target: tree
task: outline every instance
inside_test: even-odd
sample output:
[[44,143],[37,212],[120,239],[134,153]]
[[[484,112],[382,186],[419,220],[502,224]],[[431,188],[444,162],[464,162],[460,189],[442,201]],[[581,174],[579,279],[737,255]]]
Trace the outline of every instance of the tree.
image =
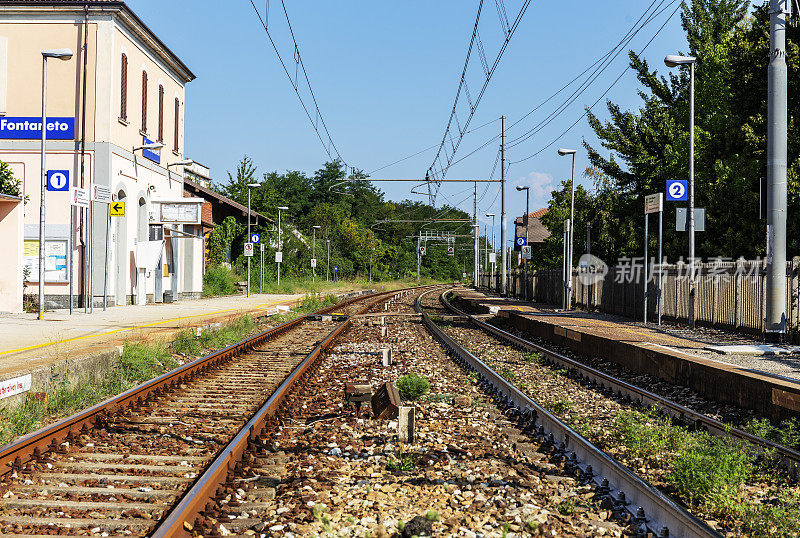
[[18,197],[21,196],[21,181],[14,177],[13,173],[7,163],[0,161],[0,194],[4,194]]
[[[682,8],[682,22],[689,45],[689,54],[697,57],[696,73],[695,206],[706,208],[706,232],[697,234],[697,256],[752,257],[764,254],[764,222],[758,219],[758,182],[766,172],[766,77],[769,54],[768,5],[764,4],[748,16],[746,0],[693,0]],[[585,142],[594,175],[603,179],[593,195],[594,204],[615,228],[613,234],[594,235],[593,250],[604,251],[611,261],[620,256],[638,256],[642,251],[644,195],[664,191],[666,179],[688,178],[689,116],[688,96],[689,78],[685,69],[669,71],[669,77],[660,76],[632,51],[629,63],[643,87],[639,94],[644,103],[638,111],[623,111],[614,103],[608,102],[609,121],[602,121],[588,110],[589,122],[607,155]],[[800,207],[800,187],[798,183],[800,144],[796,135],[796,118],[800,118],[800,102],[792,97],[800,94],[797,38],[798,28],[787,27],[787,60],[790,84],[789,139],[789,212],[796,215]],[[664,252],[671,260],[687,254],[687,235],[665,225]],[[800,221],[789,218],[789,253],[800,254]],[[676,206],[668,203],[664,217],[666,222],[673,222]]]

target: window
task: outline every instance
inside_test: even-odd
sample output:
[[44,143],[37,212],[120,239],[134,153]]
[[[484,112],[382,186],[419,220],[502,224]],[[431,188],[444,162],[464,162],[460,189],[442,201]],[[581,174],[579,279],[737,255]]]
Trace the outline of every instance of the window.
[[176,96],[174,103],[175,120],[174,125],[174,143],[173,150],[178,153],[179,150],[179,131],[180,109],[180,105],[179,100]]
[[164,90],[163,85],[159,85],[158,102],[158,142],[163,142],[163,134],[164,112]]
[[143,70],[142,75],[142,116],[141,131],[146,134],[147,131],[147,83],[148,79],[147,72]]
[[127,120],[127,76],[128,64],[127,55],[123,53],[121,56],[120,91],[121,89],[120,98],[120,118],[123,120]]

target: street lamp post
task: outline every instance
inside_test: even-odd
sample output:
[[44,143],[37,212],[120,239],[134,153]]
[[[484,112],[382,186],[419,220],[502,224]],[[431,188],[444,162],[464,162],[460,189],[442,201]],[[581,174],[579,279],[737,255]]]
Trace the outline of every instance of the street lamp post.
[[[43,60],[42,69],[42,106],[41,129],[41,184],[40,207],[39,238],[39,280],[38,284],[39,298],[38,319],[43,321],[44,305],[45,265],[44,261],[45,221],[45,200],[47,180],[46,159],[46,131],[47,117],[46,113],[47,93],[47,59],[52,57],[66,61],[73,56],[72,50],[66,49],[45,50],[41,52]],[[70,295],[70,305],[73,300]],[[70,230],[71,235],[74,230]]]
[[690,70],[689,121],[689,152],[690,156],[689,167],[689,185],[688,189],[689,207],[689,260],[690,264],[689,275],[689,322],[690,328],[695,329],[695,228],[694,205],[694,108],[695,64],[697,59],[693,57],[674,55],[667,55],[664,60],[666,66],[673,68],[689,64]]
[[[528,232],[529,218],[529,186],[516,186],[517,191],[526,191],[526,209],[524,221],[525,229],[525,246],[528,246],[528,242],[529,236]],[[527,286],[528,282],[528,260],[523,257],[523,268],[524,274],[523,283],[524,291],[523,296],[526,301],[528,298]]]
[[315,254],[316,234],[316,229],[321,229],[321,225],[315,225],[311,228],[313,229],[312,258],[314,260],[314,264],[312,267],[312,284],[315,283],[316,269],[316,258]]
[[330,281],[330,239],[326,239],[327,245],[327,255],[326,274],[326,281]]
[[[261,185],[258,183],[247,183],[248,191],[248,203],[247,242],[250,244],[251,240],[251,188],[255,188]],[[247,256],[247,297],[249,298],[250,294],[250,290],[251,268],[251,256]]]
[[575,188],[574,184],[575,168],[575,158],[576,150],[572,149],[566,149],[562,148],[558,150],[558,154],[562,156],[568,155],[572,155],[571,191],[570,213],[569,236],[568,238],[569,246],[566,252],[567,258],[567,264],[565,268],[566,288],[567,295],[566,300],[566,309],[571,310],[572,288],[572,273],[574,250],[574,196]]
[[[492,219],[492,241],[493,253],[496,253],[496,248],[494,236],[494,222],[495,214],[493,213],[486,213],[485,216],[487,217],[491,217]],[[492,264],[492,267],[490,279],[490,289],[491,287],[491,281],[494,277],[494,265],[496,264]]]
[[281,219],[281,211],[288,210],[288,206],[280,206],[276,209],[278,209],[278,250],[280,254],[278,259],[281,260],[277,262],[277,281],[278,287],[280,284],[280,273],[282,257],[282,242]]

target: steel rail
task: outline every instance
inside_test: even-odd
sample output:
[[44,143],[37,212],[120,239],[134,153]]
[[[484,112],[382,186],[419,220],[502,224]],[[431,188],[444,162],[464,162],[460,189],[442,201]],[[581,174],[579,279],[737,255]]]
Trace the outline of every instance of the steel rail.
[[[24,436],[0,449],[0,475],[22,467],[27,462],[38,458],[45,452],[55,448],[65,440],[72,440],[79,434],[88,432],[100,418],[128,406],[146,403],[177,386],[184,383],[216,366],[253,348],[295,329],[305,321],[305,317],[299,317],[253,336],[248,337],[227,347],[195,360],[72,415]],[[368,295],[356,296],[319,310],[315,314],[327,314],[367,298],[382,296],[397,292],[381,292]]]
[[481,375],[483,385],[517,417],[526,422],[529,429],[535,429],[540,436],[548,435],[553,444],[558,444],[557,450],[581,479],[595,483],[600,494],[610,496],[614,503],[614,510],[618,513],[626,512],[631,522],[635,524],[637,535],[644,536],[649,532],[659,537],[676,536],[691,538],[723,536],[702,521],[595,446],[525,394],[454,340],[433,322],[421,306],[421,298],[434,289],[419,295],[414,308],[422,314],[423,323],[439,342],[453,354],[461,363]]
[[522,350],[540,353],[552,362],[567,369],[572,373],[578,375],[589,383],[614,392],[619,396],[656,409],[693,427],[720,437],[732,437],[754,446],[758,450],[778,455],[782,467],[793,477],[800,478],[800,452],[734,427],[661,396],[600,371],[569,357],[510,333],[483,321],[452,304],[443,292],[439,299],[442,305],[466,319],[477,327]]
[[154,538],[169,538],[189,536],[192,529],[198,525],[201,514],[209,503],[213,502],[219,488],[224,487],[236,465],[243,457],[249,445],[264,431],[267,420],[276,414],[287,395],[338,337],[349,328],[355,316],[363,314],[389,297],[389,301],[396,299],[407,289],[373,294],[359,299],[371,298],[370,302],[339,325],[302,360],[230,442],[218,454],[203,473],[195,481],[191,487],[152,532],[150,536]]

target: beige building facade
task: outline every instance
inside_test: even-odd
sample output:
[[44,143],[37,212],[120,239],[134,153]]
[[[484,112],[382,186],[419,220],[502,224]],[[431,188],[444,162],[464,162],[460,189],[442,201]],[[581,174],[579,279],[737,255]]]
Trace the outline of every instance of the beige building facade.
[[[199,201],[183,197],[185,86],[195,76],[123,2],[98,0],[0,1],[0,157],[22,182],[21,266],[0,271],[0,290],[22,285],[23,267],[31,269],[26,292],[38,293],[38,267],[41,173],[40,132],[30,126],[41,126],[42,50],[68,48],[74,53],[70,60],[47,60],[47,121],[46,166],[48,171],[45,228],[45,307],[63,307],[69,304],[70,273],[76,308],[91,296],[91,304],[131,304],[201,296],[203,242],[199,232]],[[76,187],[100,197],[87,208],[72,205]],[[125,206],[122,216],[109,216],[109,205],[121,206]],[[17,309],[17,305],[0,301],[0,311]],[[111,205],[102,200],[109,190],[113,198]]]

